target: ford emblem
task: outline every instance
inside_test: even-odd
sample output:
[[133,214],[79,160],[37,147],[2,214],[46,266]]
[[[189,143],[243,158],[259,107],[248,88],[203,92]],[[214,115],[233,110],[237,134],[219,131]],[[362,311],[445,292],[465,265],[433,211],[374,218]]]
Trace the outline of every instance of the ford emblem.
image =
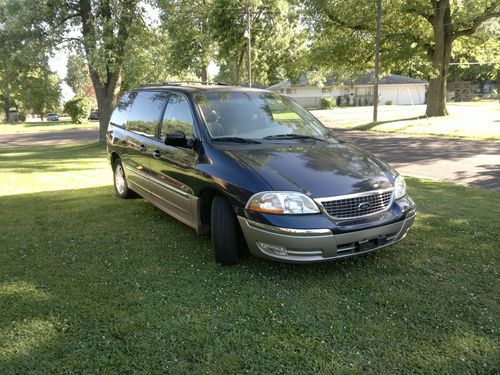
[[357,210],[366,210],[370,208],[371,207],[371,203],[367,202],[363,202],[359,204],[357,208],[359,209]]

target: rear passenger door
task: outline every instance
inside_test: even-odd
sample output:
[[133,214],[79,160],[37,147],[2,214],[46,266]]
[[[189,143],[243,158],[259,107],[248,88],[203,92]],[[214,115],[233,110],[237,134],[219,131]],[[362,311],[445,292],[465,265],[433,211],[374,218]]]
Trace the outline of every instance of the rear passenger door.
[[146,195],[151,194],[153,184],[150,166],[150,156],[153,150],[154,141],[157,136],[158,126],[161,119],[164,108],[168,98],[168,93],[164,92],[148,91],[138,91],[136,95],[129,113],[125,128],[128,157],[124,161],[124,167],[130,187],[142,195]]
[[184,133],[189,144],[194,144],[194,115],[189,101],[183,95],[172,93],[167,104],[160,127],[160,133],[155,145],[151,162],[151,172],[158,183],[158,194],[161,198],[161,207],[170,214],[186,224],[193,226],[197,225],[196,208],[196,200],[192,187],[196,172],[194,168],[197,159],[197,155],[193,147],[178,147],[164,144],[165,135],[180,132]]

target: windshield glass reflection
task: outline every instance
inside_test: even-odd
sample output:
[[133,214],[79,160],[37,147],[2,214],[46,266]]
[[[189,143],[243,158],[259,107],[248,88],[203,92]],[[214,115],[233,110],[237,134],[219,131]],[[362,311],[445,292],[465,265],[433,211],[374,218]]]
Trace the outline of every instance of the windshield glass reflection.
[[213,92],[196,95],[196,102],[203,116],[204,121],[212,139],[227,137],[237,137],[249,139],[271,139],[276,136],[290,136],[294,135],[324,139],[328,139],[328,131],[320,122],[288,97],[277,94],[267,93],[227,92]]

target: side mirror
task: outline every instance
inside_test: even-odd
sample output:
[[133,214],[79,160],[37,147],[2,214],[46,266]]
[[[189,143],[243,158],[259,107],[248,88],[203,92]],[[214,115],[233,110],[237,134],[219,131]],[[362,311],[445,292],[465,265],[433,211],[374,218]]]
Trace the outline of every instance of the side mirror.
[[184,133],[179,131],[180,132],[172,133],[167,133],[164,137],[164,144],[172,146],[181,147],[186,147],[188,146],[188,142]]

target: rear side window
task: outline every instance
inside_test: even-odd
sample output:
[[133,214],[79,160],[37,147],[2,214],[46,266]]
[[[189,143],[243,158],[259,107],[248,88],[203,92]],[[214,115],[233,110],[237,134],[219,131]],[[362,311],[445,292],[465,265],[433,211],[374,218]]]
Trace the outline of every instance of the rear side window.
[[136,95],[137,95],[137,92],[133,92],[131,93],[127,93],[122,96],[118,102],[116,107],[112,114],[110,121],[112,125],[123,127],[127,121],[129,111]]
[[193,137],[193,119],[189,104],[185,98],[180,95],[172,94],[168,102],[163,119],[161,131],[162,140],[166,133],[174,133],[181,132],[185,134],[188,139]]
[[141,91],[143,92],[138,92],[129,113],[127,122],[125,126],[126,129],[142,135],[153,137],[155,136],[157,127],[161,119],[162,113],[168,97],[168,93],[164,92]]

